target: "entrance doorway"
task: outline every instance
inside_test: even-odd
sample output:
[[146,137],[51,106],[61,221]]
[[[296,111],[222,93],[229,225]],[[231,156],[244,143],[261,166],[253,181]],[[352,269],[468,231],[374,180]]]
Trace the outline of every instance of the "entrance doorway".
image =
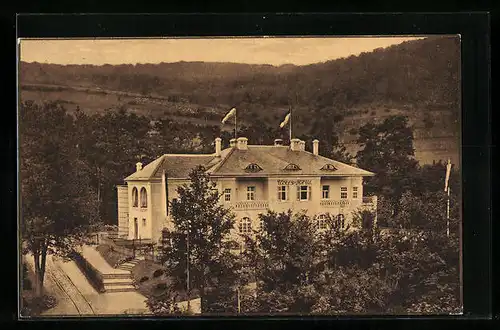
[[134,239],[138,239],[138,219],[136,218],[134,218]]

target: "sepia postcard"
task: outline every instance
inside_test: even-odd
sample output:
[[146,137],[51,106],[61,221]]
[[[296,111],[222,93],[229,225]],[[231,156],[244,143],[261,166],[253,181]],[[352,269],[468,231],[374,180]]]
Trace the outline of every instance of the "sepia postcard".
[[153,38],[109,39],[18,39],[19,241],[19,312],[21,318],[134,316],[138,317],[304,315],[449,315],[462,313],[460,117],[461,112],[460,39],[458,35],[385,36]]

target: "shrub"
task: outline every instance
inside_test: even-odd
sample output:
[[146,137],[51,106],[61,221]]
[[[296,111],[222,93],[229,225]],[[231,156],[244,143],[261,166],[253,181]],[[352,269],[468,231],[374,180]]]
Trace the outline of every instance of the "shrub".
[[40,297],[35,296],[31,295],[26,295],[28,296],[23,297],[22,303],[21,316],[31,316],[38,315],[42,312],[46,310],[50,309],[56,306],[57,300],[52,296],[48,295],[44,295]]
[[166,290],[167,292],[168,287],[166,283],[158,283],[155,287],[153,292],[155,296],[159,296],[165,294]]
[[149,280],[149,277],[147,276],[142,277],[139,281],[140,283],[144,283],[145,281]]
[[156,285],[156,289],[159,290],[166,290],[167,288],[167,284],[165,283],[159,283]]
[[55,307],[57,303],[55,297],[47,295],[44,295],[38,302],[43,309],[49,309]]
[[154,271],[153,276],[155,278],[162,276],[164,273],[165,272],[161,269],[158,269]]

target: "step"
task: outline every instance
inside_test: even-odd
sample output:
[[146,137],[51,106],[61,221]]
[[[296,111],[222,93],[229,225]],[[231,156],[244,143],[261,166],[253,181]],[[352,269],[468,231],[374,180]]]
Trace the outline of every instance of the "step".
[[134,268],[134,266],[126,266],[120,265],[122,266],[118,266],[117,269],[126,270],[130,271],[130,270]]
[[108,279],[130,279],[131,275],[130,272],[126,272],[128,273],[113,273],[103,274],[101,275],[103,280]]
[[127,262],[127,263],[120,264],[119,266],[123,266],[127,267],[128,266],[133,267],[137,264]]
[[135,291],[135,287],[132,285],[119,285],[110,287],[105,286],[105,291],[108,292],[128,292]]
[[104,279],[103,281],[103,285],[106,286],[110,286],[129,285],[133,285],[133,281],[130,277],[129,279]]
[[127,268],[125,267],[121,268],[123,267],[118,267],[119,270],[122,270],[132,272],[130,271],[134,268]]

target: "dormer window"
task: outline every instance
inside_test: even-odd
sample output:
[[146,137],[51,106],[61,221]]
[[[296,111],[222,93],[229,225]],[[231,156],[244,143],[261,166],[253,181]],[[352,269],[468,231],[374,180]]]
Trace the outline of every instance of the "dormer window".
[[328,164],[324,165],[321,169],[322,170],[331,171],[335,171],[338,169],[332,164]]
[[301,170],[301,169],[298,165],[294,164],[289,164],[283,169],[285,170],[294,171]]
[[257,172],[262,170],[262,169],[258,164],[252,163],[248,165],[245,169],[246,171],[251,172]]

